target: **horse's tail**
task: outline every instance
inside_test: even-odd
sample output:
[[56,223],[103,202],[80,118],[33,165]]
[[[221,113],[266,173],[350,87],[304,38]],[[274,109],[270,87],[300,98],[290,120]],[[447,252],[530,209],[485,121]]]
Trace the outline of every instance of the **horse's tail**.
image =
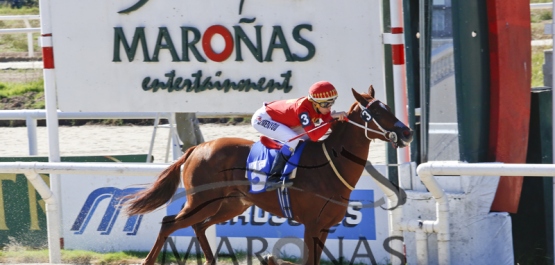
[[129,200],[125,203],[127,207],[126,211],[128,215],[144,214],[152,211],[167,203],[172,198],[180,183],[180,168],[190,156],[196,146],[195,146],[188,149],[182,157],[167,168],[160,174],[155,182],[149,188],[128,196]]

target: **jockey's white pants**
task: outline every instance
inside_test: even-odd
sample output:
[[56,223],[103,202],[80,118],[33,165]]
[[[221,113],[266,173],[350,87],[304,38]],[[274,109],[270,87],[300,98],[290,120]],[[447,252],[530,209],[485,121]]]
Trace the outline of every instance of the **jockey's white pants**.
[[266,112],[265,105],[255,112],[251,119],[251,123],[254,129],[255,129],[262,134],[273,139],[278,140],[282,142],[293,150],[297,148],[298,143],[302,140],[307,139],[307,136],[301,137],[296,139],[289,142],[288,141],[293,138],[300,134],[304,133],[304,129],[300,126],[296,128],[290,128],[287,126],[275,121]]

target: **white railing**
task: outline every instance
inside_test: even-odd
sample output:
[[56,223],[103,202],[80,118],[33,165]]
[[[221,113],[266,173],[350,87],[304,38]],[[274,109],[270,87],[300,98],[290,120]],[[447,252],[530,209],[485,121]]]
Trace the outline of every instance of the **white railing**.
[[[398,207],[390,212],[390,222],[393,226],[391,232],[396,233],[402,236],[402,231],[416,232],[419,237],[426,238],[425,233],[438,233],[438,264],[450,264],[451,260],[450,254],[449,207],[446,195],[434,177],[463,175],[468,176],[527,176],[550,177],[555,176],[555,165],[545,164],[512,164],[490,163],[468,163],[436,161],[422,164],[417,168],[418,175],[436,200],[436,220],[404,220],[402,213],[402,207]],[[0,162],[0,173],[23,173],[37,190],[47,204],[46,209],[50,263],[60,263],[60,246],[58,240],[60,236],[58,215],[57,194],[53,193],[39,175],[43,173],[56,174],[71,174],[133,176],[155,176],[166,168],[166,164],[161,165],[126,163],[79,163],[57,162]],[[426,240],[417,240],[418,264],[428,264]],[[390,190],[384,187],[388,201],[388,207],[398,206],[397,196]],[[392,264],[399,264],[401,263],[392,257]],[[402,245],[400,249],[393,248],[403,254]],[[215,237],[215,232],[209,237]]]
[[33,33],[40,33],[41,29],[39,28],[32,28],[29,21],[32,20],[40,20],[40,15],[21,15],[19,16],[0,16],[0,20],[23,20],[25,24],[26,28],[20,28],[0,29],[0,34],[26,33],[27,35],[28,57],[33,57],[34,56]]
[[[168,165],[160,165],[129,163],[73,163],[61,162],[55,163],[51,162],[47,163],[35,162],[1,162],[0,167],[0,173],[22,173],[36,189],[46,203],[46,213],[49,256],[49,262],[53,264],[61,264],[61,248],[60,243],[61,233],[60,229],[61,225],[59,214],[61,207],[58,203],[60,194],[54,194],[39,174],[41,173],[58,174],[89,174],[117,176],[156,176],[165,169]],[[212,231],[211,238],[215,238],[215,232]]]
[[[448,161],[435,161],[421,164],[417,168],[417,174],[436,201],[436,220],[403,220],[401,206],[392,211],[393,225],[394,225],[392,233],[406,231],[409,232],[416,232],[417,237],[426,233],[436,233],[438,246],[438,265],[451,264],[450,243],[449,216],[450,216],[448,199],[446,194],[435,178],[445,176],[506,176],[555,177],[555,165],[549,164],[514,164],[492,163],[467,163]],[[420,242],[417,238],[417,248],[418,264],[428,264],[426,240]],[[391,205],[397,205],[397,197],[392,194],[388,198],[393,201]]]

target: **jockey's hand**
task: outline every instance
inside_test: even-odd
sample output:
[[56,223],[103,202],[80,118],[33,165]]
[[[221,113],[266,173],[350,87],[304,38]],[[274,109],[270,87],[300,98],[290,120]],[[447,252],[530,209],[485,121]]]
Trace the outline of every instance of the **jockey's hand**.
[[331,118],[338,119],[340,121],[345,121],[347,117],[347,116],[346,112],[343,111],[339,112],[333,111],[331,115],[333,117]]

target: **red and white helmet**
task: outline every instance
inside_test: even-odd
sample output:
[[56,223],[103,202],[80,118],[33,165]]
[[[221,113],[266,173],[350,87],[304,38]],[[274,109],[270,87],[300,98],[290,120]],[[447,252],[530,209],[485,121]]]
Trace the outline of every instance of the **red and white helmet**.
[[326,81],[320,81],[315,83],[310,87],[309,92],[308,99],[314,102],[324,102],[335,101],[338,96],[337,90],[335,88],[330,82]]

